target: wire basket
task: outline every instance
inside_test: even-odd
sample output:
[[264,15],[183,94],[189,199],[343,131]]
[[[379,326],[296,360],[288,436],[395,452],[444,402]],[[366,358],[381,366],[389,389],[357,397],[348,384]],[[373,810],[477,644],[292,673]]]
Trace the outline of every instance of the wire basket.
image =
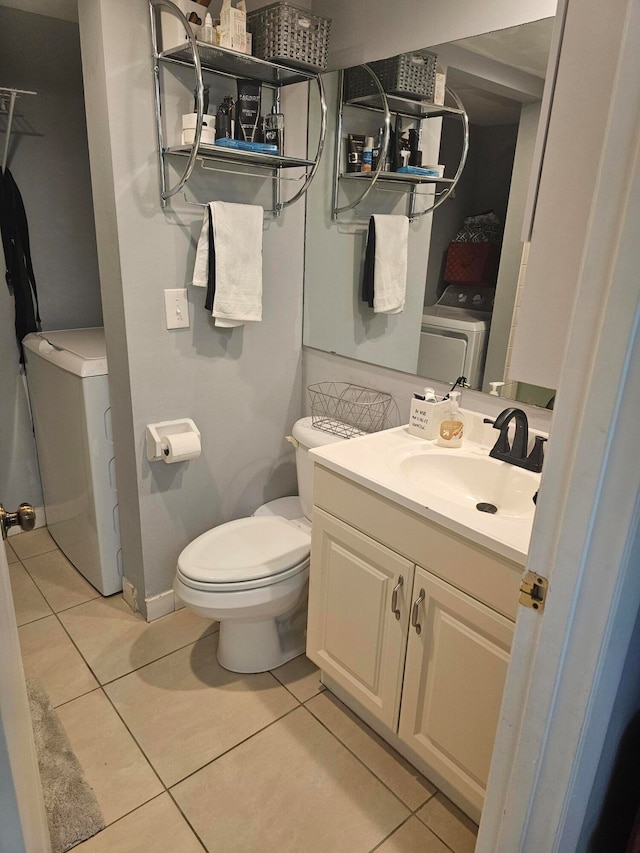
[[[405,53],[385,59],[371,62],[369,66],[377,76],[385,93],[410,98],[417,98],[427,101],[433,101],[437,56],[426,50],[419,50],[409,53]],[[345,70],[345,99],[348,100],[379,93],[370,74],[361,65]]]
[[302,9],[284,2],[279,2],[256,10],[247,15],[247,29],[252,34],[254,55],[259,58],[279,62],[284,65],[319,70],[325,70],[327,62],[328,44],[331,21],[311,13],[306,9]]
[[393,398],[389,394],[349,383],[337,382],[323,382],[308,386],[312,416],[312,425],[321,430],[347,438],[383,430],[389,426],[389,412]]

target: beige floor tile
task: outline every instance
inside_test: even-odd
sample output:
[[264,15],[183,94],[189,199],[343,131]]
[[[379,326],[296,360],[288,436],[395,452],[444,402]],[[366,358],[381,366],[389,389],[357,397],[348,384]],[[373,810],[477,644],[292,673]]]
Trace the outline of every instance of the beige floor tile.
[[242,675],[228,672],[218,665],[215,655],[218,637],[216,633],[107,685],[105,689],[159,775],[169,787],[297,706],[296,701],[269,673]]
[[11,537],[11,545],[17,557],[21,560],[27,558],[57,549],[57,545],[49,533],[47,529],[43,527],[26,533],[20,533]]
[[74,848],[77,853],[164,853],[201,853],[204,849],[167,793],[157,797],[111,825],[92,838]]
[[96,690],[60,707],[57,712],[88,782],[92,786],[106,823],[111,823],[162,792],[163,787],[123,723],[101,690]]
[[18,557],[12,547],[8,541],[5,541],[5,546],[7,561],[9,565],[18,561]]
[[325,689],[320,680],[320,670],[303,654],[272,671],[273,675],[301,702],[305,702]]
[[22,625],[52,614],[51,609],[29,575],[20,563],[16,562],[10,565],[9,569],[13,600],[17,625]]
[[53,610],[57,612],[77,605],[100,596],[99,592],[91,586],[58,549],[36,556],[21,559],[23,564]]
[[417,770],[357,717],[342,703],[327,691],[307,702],[306,707],[349,749],[413,811],[435,793],[435,787]]
[[40,680],[54,706],[62,704],[96,688],[98,684],[55,616],[51,616],[23,625],[18,630],[20,641],[24,668],[26,677],[35,677]]
[[98,678],[103,683],[107,683],[195,641],[217,629],[217,624],[198,616],[188,609],[181,609],[148,624],[140,614],[134,614],[120,596],[96,599],[61,613],[60,619]]
[[404,824],[380,846],[376,848],[376,853],[451,853],[450,849],[422,823],[416,817],[412,817]]
[[456,853],[472,853],[475,849],[478,826],[442,794],[438,793],[416,814],[426,825]]
[[250,851],[289,853],[367,853],[409,815],[408,810],[304,708],[299,708],[176,786],[172,792],[181,809],[211,853],[246,853]]

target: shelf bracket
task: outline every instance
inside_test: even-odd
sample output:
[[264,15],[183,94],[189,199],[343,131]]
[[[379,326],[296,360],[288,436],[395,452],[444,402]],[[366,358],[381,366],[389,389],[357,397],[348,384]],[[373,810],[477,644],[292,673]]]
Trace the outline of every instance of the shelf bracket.
[[[201,63],[195,37],[186,17],[176,5],[168,0],[150,0],[151,32],[154,55],[154,75],[157,137],[160,162],[161,206],[165,208],[170,197],[181,191],[191,175],[195,166],[202,133],[204,110],[204,87]],[[179,19],[185,30],[193,58],[196,82],[196,97],[195,101],[196,111],[196,125],[193,143],[184,171],[176,184],[172,187],[167,187],[164,161],[162,153],[164,149],[162,125],[160,90],[160,71],[158,59],[157,40],[157,31],[159,12],[159,8],[164,8]]]

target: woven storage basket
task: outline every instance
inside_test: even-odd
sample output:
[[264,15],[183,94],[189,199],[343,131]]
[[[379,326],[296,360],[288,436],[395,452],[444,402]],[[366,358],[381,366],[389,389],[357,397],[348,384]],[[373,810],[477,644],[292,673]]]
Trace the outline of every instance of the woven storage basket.
[[[433,101],[437,56],[424,49],[409,53],[405,53],[386,59],[367,63],[378,77],[385,93],[429,101]],[[362,66],[346,69],[345,76],[345,99],[349,100],[379,93],[370,75]]]
[[247,14],[247,29],[253,36],[253,52],[256,57],[288,65],[315,70],[322,70],[326,68],[329,36],[331,21],[284,2],[278,2]]

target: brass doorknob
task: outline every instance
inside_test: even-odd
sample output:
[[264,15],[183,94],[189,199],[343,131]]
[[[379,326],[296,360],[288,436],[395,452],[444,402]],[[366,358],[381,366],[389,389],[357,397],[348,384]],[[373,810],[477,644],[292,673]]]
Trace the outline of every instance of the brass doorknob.
[[19,525],[23,531],[31,531],[35,526],[36,517],[34,507],[27,503],[21,503],[16,512],[12,513],[6,512],[1,503],[0,506],[0,525],[2,532],[2,538],[6,539],[9,528]]

